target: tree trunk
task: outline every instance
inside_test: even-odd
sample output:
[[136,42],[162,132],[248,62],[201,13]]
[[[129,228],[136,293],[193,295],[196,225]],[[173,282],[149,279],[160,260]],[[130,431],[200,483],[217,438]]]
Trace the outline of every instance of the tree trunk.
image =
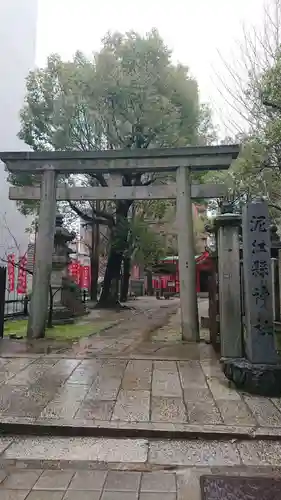
[[130,257],[124,257],[123,262],[123,273],[121,285],[120,300],[120,302],[126,302],[128,298],[129,287],[130,275],[131,261]]
[[100,231],[98,223],[94,223],[92,226],[91,250],[90,260],[91,268],[91,275],[90,296],[92,301],[96,301],[98,294],[98,286],[99,264],[99,258],[100,236]]
[[97,304],[101,307],[109,307],[107,308],[115,307],[119,302],[119,298],[118,294],[119,290],[119,284],[121,271],[121,267],[123,256],[123,254],[117,252],[111,248],[108,259],[104,279],[102,291],[101,295]]
[[[127,218],[129,209],[132,202],[128,200],[124,201],[118,201],[116,204],[116,219],[115,234],[112,234],[111,248],[110,250],[105,273],[102,292],[97,305],[102,308],[111,308],[120,305],[119,300],[119,287],[121,272],[121,266],[122,264],[124,251],[126,250],[128,233],[122,232],[123,241],[120,241],[120,234],[118,230]],[[117,237],[118,243],[116,240]]]
[[151,271],[147,271],[146,273],[147,283],[147,295],[149,296],[153,296],[153,288],[152,273]]

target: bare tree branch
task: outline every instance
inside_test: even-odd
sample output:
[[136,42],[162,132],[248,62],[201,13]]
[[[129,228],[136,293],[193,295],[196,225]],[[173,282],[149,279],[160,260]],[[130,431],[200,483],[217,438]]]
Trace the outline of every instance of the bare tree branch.
[[112,226],[115,224],[114,218],[111,214],[93,209],[93,210],[96,216],[97,214],[98,220],[94,219],[86,213],[79,209],[71,200],[67,200],[71,209],[78,215],[81,219],[90,224],[95,224],[93,223],[98,222],[101,224]]
[[15,237],[9,227],[7,221],[5,212],[3,215],[2,213],[2,217],[4,224],[5,229],[7,230],[12,239],[14,243],[16,248],[17,248],[18,252],[20,252],[20,247]]

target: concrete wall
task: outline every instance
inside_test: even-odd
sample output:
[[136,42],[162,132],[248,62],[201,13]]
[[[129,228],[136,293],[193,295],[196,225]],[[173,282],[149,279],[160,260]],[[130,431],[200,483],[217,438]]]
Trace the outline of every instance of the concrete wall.
[[[25,79],[29,71],[34,68],[35,62],[36,40],[36,31],[38,0],[1,0],[0,5],[0,68],[1,72],[0,81],[0,151],[16,151],[29,149],[26,145],[16,137],[20,128],[19,111],[23,105],[25,93]],[[0,258],[7,250],[16,247],[10,232],[11,232],[19,243],[22,251],[26,250],[28,238],[24,231],[29,222],[16,210],[16,204],[8,199],[8,189],[7,176],[4,170],[4,165],[0,161]],[[5,215],[6,222],[2,219]]]

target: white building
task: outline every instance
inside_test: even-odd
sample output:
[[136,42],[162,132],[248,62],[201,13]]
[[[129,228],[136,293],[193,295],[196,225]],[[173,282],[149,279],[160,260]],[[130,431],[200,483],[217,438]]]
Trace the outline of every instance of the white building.
[[[24,103],[25,89],[25,79],[31,69],[35,67],[36,45],[36,32],[38,0],[0,0],[0,66],[1,70],[0,85],[0,151],[16,151],[29,149],[17,136],[20,128],[19,113]],[[25,231],[29,221],[17,212],[15,202],[8,200],[8,189],[7,176],[4,170],[4,165],[0,161],[0,257],[15,247],[14,237],[20,246],[21,252],[27,249],[28,236]]]

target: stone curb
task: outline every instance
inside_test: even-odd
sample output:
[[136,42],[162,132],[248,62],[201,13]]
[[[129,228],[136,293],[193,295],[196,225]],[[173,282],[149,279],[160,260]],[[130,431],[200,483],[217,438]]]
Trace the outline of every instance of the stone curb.
[[221,440],[264,440],[281,441],[281,427],[269,428],[263,427],[211,425],[200,426],[185,424],[155,423],[105,422],[96,421],[94,426],[91,421],[76,421],[72,422],[63,420],[50,422],[37,421],[33,422],[26,419],[14,419],[0,422],[0,435],[35,436],[70,437],[86,437],[132,439],[171,439],[175,440],[188,439]]

